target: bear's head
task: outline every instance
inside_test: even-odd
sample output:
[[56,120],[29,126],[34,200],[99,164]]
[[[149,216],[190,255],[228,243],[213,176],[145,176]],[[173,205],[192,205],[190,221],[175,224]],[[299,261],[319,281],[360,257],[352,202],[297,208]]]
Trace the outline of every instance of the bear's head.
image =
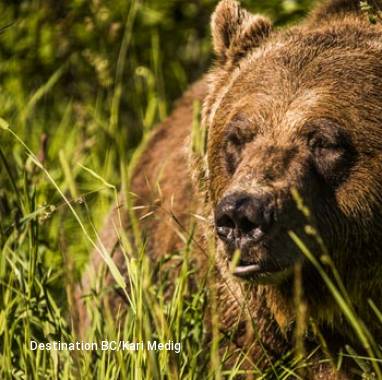
[[[323,254],[321,239],[354,300],[381,288],[382,256],[382,28],[378,25],[371,25],[359,10],[355,1],[343,1],[316,12],[304,25],[275,32],[267,18],[251,14],[233,0],[222,0],[212,18],[212,33],[217,62],[210,76],[209,93],[204,105],[203,122],[208,131],[207,156],[208,199],[215,230],[219,259],[228,267],[238,250],[241,254],[233,273],[238,279],[258,283],[282,284],[290,278],[297,261],[302,263],[304,275],[308,278],[313,271],[311,262],[303,255],[291,237],[291,231],[302,240],[315,256]],[[309,237],[305,228],[308,223],[317,229],[319,238]],[[360,283],[366,283],[364,289],[360,291]],[[320,288],[315,282],[311,287]]]

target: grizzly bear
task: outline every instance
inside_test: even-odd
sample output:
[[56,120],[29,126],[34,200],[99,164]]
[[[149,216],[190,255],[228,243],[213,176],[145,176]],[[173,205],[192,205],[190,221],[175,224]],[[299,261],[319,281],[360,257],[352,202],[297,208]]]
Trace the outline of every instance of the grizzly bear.
[[[190,88],[176,105],[170,117],[158,127],[148,143],[132,178],[131,190],[136,196],[137,215],[150,215],[141,222],[147,238],[147,249],[153,261],[157,261],[168,252],[178,249],[183,243],[174,225],[188,225],[195,214],[199,214],[194,257],[196,268],[202,273],[207,261],[200,247],[212,238],[215,245],[216,273],[214,286],[221,330],[234,335],[230,342],[233,351],[238,348],[247,350],[248,358],[242,367],[249,370],[266,348],[269,362],[279,359],[294,346],[299,335],[306,347],[323,346],[316,353],[316,363],[302,377],[315,379],[358,378],[354,365],[344,363],[340,372],[320,361],[325,352],[333,358],[348,344],[360,354],[369,348],[362,338],[381,344],[382,326],[375,314],[375,308],[382,310],[382,28],[369,14],[382,10],[381,1],[369,1],[366,8],[357,0],[330,0],[317,7],[302,24],[275,31],[267,17],[251,14],[233,0],[221,0],[212,17],[211,26],[216,62],[212,70]],[[124,259],[118,246],[117,213],[115,209],[109,217],[101,239],[123,272]],[[191,150],[196,101],[202,102],[202,126],[206,136],[206,149]],[[350,315],[355,315],[364,328],[361,334]],[[91,264],[97,268],[102,260],[95,253]],[[85,325],[86,314],[80,306],[80,324]],[[126,210],[122,224],[126,229],[129,223]],[[123,302],[116,293],[112,302]],[[88,291],[86,276],[82,292]],[[346,306],[353,314],[346,313]]]

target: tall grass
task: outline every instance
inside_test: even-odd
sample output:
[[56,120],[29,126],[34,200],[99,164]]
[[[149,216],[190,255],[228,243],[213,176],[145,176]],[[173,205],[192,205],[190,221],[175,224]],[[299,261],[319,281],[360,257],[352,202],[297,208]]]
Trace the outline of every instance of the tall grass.
[[[110,258],[110,253],[98,244],[98,232],[111,205],[118,201],[117,190],[122,189],[131,206],[129,187],[134,168],[155,124],[168,114],[173,100],[206,66],[211,56],[207,32],[208,18],[215,1],[204,0],[197,3],[150,1],[113,2],[113,7],[106,1],[72,1],[65,6],[53,1],[31,1],[0,4],[6,28],[0,28],[0,140],[0,379],[49,379],[232,378],[243,373],[239,366],[244,354],[228,369],[223,366],[229,355],[219,348],[221,336],[216,324],[209,342],[204,325],[207,301],[215,299],[203,281],[190,289],[193,272],[190,256],[194,243],[194,228],[178,230],[185,244],[180,252],[169,252],[167,258],[179,262],[179,273],[173,281],[173,291],[170,299],[165,293],[169,283],[155,281],[155,275],[163,263],[150,264],[138,221],[130,208],[135,248],[127,236],[121,236],[130,276],[128,292],[122,274]],[[88,313],[93,317],[85,338],[88,342],[121,341],[137,342],[149,340],[182,342],[181,352],[140,350],[54,351],[30,350],[30,342],[74,342],[80,338],[75,335],[72,321],[73,291],[93,247],[99,250],[104,260],[103,272],[108,268],[128,298],[128,311],[117,316],[101,303],[102,294],[110,290],[103,286],[99,272],[94,278],[94,291],[85,296]],[[328,283],[351,323],[374,358],[356,358],[366,374],[371,361],[374,372],[379,375],[380,357],[375,345],[348,305],[340,283]],[[310,364],[311,353],[307,352],[304,359],[289,354],[267,371],[254,368],[252,376],[262,379],[279,379],[298,378],[300,369]],[[271,2],[257,4],[259,10],[266,8],[280,24],[297,18],[310,2]],[[199,105],[195,104],[193,141],[195,153],[202,154],[205,148],[198,126]],[[214,251],[212,243],[208,253],[213,266]],[[212,315],[216,315],[214,301],[209,301]],[[173,22],[176,12],[181,12],[180,22]],[[318,267],[325,281],[325,271],[318,261]],[[309,256],[302,244],[294,237],[303,252]],[[205,20],[200,25],[194,26],[196,20]],[[378,319],[380,312],[372,302]]]
[[[177,278],[171,280],[174,289],[169,300],[165,294],[169,284],[165,281],[155,281],[156,275],[162,263],[152,264],[145,253],[145,244],[135,235],[135,250],[131,249],[127,236],[120,239],[127,244],[124,248],[129,275],[128,312],[115,315],[100,302],[104,292],[111,291],[102,284],[103,269],[94,275],[94,292],[85,296],[88,312],[92,317],[85,341],[96,342],[101,346],[102,341],[146,342],[156,340],[160,342],[182,342],[181,352],[140,350],[54,351],[31,350],[30,342],[74,342],[80,338],[76,336],[70,318],[70,283],[73,279],[69,272],[70,260],[62,256],[62,269],[44,261],[50,243],[42,241],[42,232],[47,224],[51,223],[52,215],[62,208],[66,208],[65,218],[72,218],[89,249],[94,248],[97,235],[86,209],[86,197],[82,196],[80,202],[68,198],[41,161],[5,120],[1,119],[2,132],[13,135],[16,145],[22,146],[33,170],[38,170],[61,197],[61,204],[37,206],[38,192],[23,179],[21,189],[11,173],[6,155],[1,155],[2,164],[13,187],[14,199],[19,215],[16,222],[3,235],[0,272],[1,299],[0,330],[1,343],[0,372],[2,378],[102,378],[230,378],[247,373],[239,368],[245,355],[228,369],[224,367],[224,362],[229,359],[227,353],[219,349],[219,343],[223,336],[213,328],[212,340],[207,342],[204,322],[208,295],[212,315],[218,315],[213,295],[202,283],[191,291],[189,286],[193,273],[190,257],[194,242],[193,227],[189,231],[179,230],[185,243],[181,252],[169,253],[168,259],[174,259],[181,264]],[[369,358],[359,356],[349,347],[348,356],[354,357],[365,375],[373,373],[380,379],[380,365],[382,361],[377,344],[355,313],[339,277],[335,274],[333,282],[321,263],[292,231],[291,237],[302,252],[316,267],[369,355]],[[303,358],[288,354],[266,372],[256,368],[256,362],[251,374],[260,379],[278,379],[299,378],[302,369],[309,366],[313,353],[306,352]],[[104,261],[119,286],[125,290],[123,274],[112,264],[108,253],[101,251]],[[116,198],[116,189],[93,171],[81,165],[84,171],[101,183],[102,188],[110,192],[111,200]],[[195,146],[200,148],[204,137],[195,122],[193,135]],[[327,256],[323,262],[329,263],[330,272],[336,271]],[[136,219],[134,231],[139,235],[139,223]],[[62,282],[67,282],[67,288],[56,286]],[[308,211],[301,206],[302,211],[309,217]],[[315,234],[314,230],[308,228],[311,234]],[[381,312],[374,306],[378,316]],[[213,262],[214,252],[210,253]]]

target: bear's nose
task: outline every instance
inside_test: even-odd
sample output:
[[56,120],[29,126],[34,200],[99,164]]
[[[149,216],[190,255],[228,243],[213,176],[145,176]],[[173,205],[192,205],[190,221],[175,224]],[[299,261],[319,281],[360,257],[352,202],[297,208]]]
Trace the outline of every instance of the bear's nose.
[[215,211],[215,220],[216,230],[219,238],[225,242],[233,249],[239,249],[244,250],[250,247],[262,239],[265,234],[271,227],[273,220],[273,207],[268,196],[264,195],[254,195],[247,193],[237,192],[224,197],[218,204]]

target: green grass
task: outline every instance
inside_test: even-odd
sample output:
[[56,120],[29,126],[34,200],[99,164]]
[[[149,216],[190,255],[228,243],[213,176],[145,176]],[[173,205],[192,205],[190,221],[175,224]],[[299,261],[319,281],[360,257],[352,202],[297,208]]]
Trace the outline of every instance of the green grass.
[[[207,344],[203,321],[210,289],[202,284],[190,290],[193,271],[189,258],[193,243],[193,229],[182,231],[184,246],[180,252],[168,252],[168,257],[177,262],[180,269],[171,298],[164,296],[168,282],[155,280],[160,264],[150,266],[140,234],[139,220],[132,218],[135,249],[129,236],[122,237],[130,275],[130,303],[127,314],[118,318],[99,301],[106,290],[100,282],[100,276],[95,277],[95,291],[86,297],[88,311],[92,318],[86,340],[92,342],[119,340],[134,342],[150,340],[182,342],[180,354],[164,351],[52,351],[30,350],[30,340],[72,342],[79,339],[74,333],[72,317],[73,293],[95,244],[105,216],[116,201],[119,190],[129,198],[129,185],[133,168],[154,126],[168,114],[175,98],[207,67],[211,57],[207,19],[216,2],[208,0],[192,3],[164,1],[89,1],[73,0],[59,7],[55,1],[31,1],[17,3],[0,2],[3,19],[0,28],[0,278],[0,379],[58,379],[235,378],[242,357],[229,371],[223,368],[228,354],[219,350],[219,341],[224,338],[214,326],[211,343]],[[370,335],[354,314],[339,281],[325,280],[326,266],[311,257],[322,276],[373,360],[357,357],[360,368],[367,372],[380,373],[381,356]],[[254,370],[255,379],[293,379],[301,368],[310,364],[310,353],[302,360],[291,353],[267,371]],[[306,0],[296,7],[293,2],[268,1],[256,5],[258,11],[267,10],[279,24],[299,18],[310,3]],[[193,152],[201,155],[205,149],[203,136],[198,135],[199,105],[195,104]],[[117,282],[124,288],[123,275],[112,263],[108,252],[100,247],[100,253]],[[293,236],[303,253],[310,254],[297,237]],[[382,313],[371,304],[379,320]],[[349,347],[348,355],[357,356]]]
[[[12,173],[10,159],[1,152],[1,164],[8,178],[10,214],[14,219],[9,225],[3,224],[0,269],[0,343],[0,378],[100,378],[104,379],[171,378],[232,378],[243,372],[238,368],[243,357],[229,370],[223,368],[228,356],[226,352],[219,350],[219,343],[223,336],[213,328],[211,342],[207,344],[203,321],[206,311],[206,298],[211,290],[203,285],[190,291],[189,286],[193,273],[190,263],[190,253],[194,244],[193,228],[188,232],[180,231],[185,242],[181,252],[169,253],[168,258],[178,262],[180,269],[178,277],[172,280],[175,287],[169,300],[165,295],[168,282],[154,280],[162,262],[152,266],[145,252],[145,246],[140,238],[139,222],[133,218],[136,249],[132,249],[127,236],[121,237],[130,275],[129,309],[125,316],[117,317],[99,301],[107,290],[102,284],[102,276],[94,276],[94,292],[85,296],[87,308],[92,321],[85,338],[87,342],[120,341],[138,342],[152,340],[163,342],[182,342],[182,348],[179,354],[167,351],[115,351],[111,350],[83,351],[43,351],[30,349],[30,341],[49,342],[74,342],[81,339],[75,336],[70,313],[73,288],[76,281],[74,268],[77,264],[69,254],[75,249],[92,250],[96,245],[97,233],[94,227],[94,207],[86,197],[97,195],[104,211],[117,199],[117,190],[100,175],[83,164],[68,165],[66,154],[59,159],[62,171],[49,170],[24,141],[4,119],[0,119],[1,133],[12,142],[13,148],[19,148],[23,177],[16,171],[16,176]],[[339,278],[334,283],[324,269],[322,263],[329,263],[330,270],[334,271],[328,258],[322,257],[321,262],[308,251],[300,239],[291,231],[291,236],[303,253],[316,267],[349,321],[372,360],[360,357],[356,360],[365,373],[372,371],[380,378],[381,358],[378,347],[364,325],[357,318]],[[259,379],[282,379],[295,378],[301,369],[309,365],[310,353],[302,360],[291,354],[264,373],[255,368],[252,372]],[[101,248],[100,252],[118,284],[125,288],[122,275],[109,258],[109,253]],[[85,193],[78,189],[74,179],[83,174],[89,181],[94,181],[94,189]],[[195,154],[203,152],[203,137],[195,121],[193,137]],[[121,178],[129,179],[135,159],[121,169]],[[309,213],[297,198],[301,209],[309,219]],[[56,200],[48,203],[43,194],[48,194]],[[66,239],[69,233],[75,233],[74,242]],[[356,353],[349,348],[349,356],[357,357]],[[314,235],[315,231],[310,228],[306,231]]]

